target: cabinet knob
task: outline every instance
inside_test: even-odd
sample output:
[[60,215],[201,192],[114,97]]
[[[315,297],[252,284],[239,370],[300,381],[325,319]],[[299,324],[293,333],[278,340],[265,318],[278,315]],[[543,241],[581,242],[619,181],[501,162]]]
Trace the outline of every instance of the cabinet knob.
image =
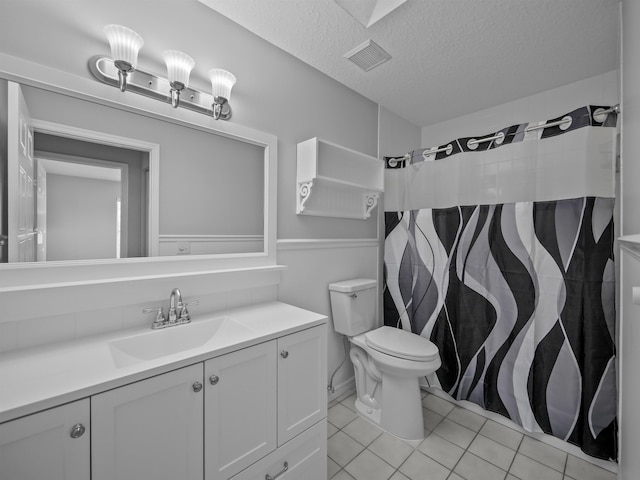
[[283,469],[274,476],[269,475],[271,474],[266,474],[265,476],[265,480],[274,480],[283,474],[288,471],[288,463],[286,460],[283,465]]
[[86,430],[83,424],[78,423],[73,426],[70,432],[70,437],[74,439],[76,439],[80,437],[84,434]]
[[219,381],[219,377],[215,375],[211,375],[209,378],[211,385],[216,385]]
[[285,350],[283,350],[280,354],[283,359],[284,359],[288,358],[289,354],[289,352]]
[[192,387],[194,392],[196,392],[196,393],[201,391],[203,387],[202,383],[198,382],[195,382]]

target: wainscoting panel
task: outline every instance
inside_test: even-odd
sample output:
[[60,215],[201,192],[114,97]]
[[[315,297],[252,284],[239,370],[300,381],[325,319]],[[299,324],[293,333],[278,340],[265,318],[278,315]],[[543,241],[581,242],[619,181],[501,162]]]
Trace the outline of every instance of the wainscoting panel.
[[[334,332],[333,327],[328,287],[329,283],[355,278],[369,278],[378,280],[378,252],[379,244],[378,239],[283,239],[277,241],[278,253],[278,263],[287,267],[282,273],[278,297],[280,301],[317,312],[328,316],[330,320],[328,326],[328,372],[327,385],[332,374],[342,361],[345,354],[343,336]],[[336,394],[347,391],[350,387],[353,377],[353,368],[349,358],[334,376],[333,386]],[[336,396],[329,393],[330,400]]]
[[262,235],[159,235],[159,256],[184,255],[220,254],[235,253],[247,253],[264,251],[264,240]]

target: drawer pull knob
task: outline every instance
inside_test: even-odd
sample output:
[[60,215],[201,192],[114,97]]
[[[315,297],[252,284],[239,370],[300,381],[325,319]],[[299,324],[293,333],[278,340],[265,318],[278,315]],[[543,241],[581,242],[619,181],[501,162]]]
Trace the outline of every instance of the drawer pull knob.
[[288,463],[286,460],[283,465],[283,469],[274,476],[272,476],[268,474],[265,475],[265,480],[274,480],[283,474],[288,470]]
[[289,352],[285,350],[283,350],[280,354],[283,359],[284,359],[288,358],[289,354]]
[[76,439],[80,437],[84,434],[86,429],[85,430],[85,426],[79,423],[75,425],[74,425],[71,430],[70,435],[71,438]]
[[201,391],[203,387],[202,383],[198,382],[195,382],[192,387],[194,392],[196,392],[196,393]]
[[211,385],[216,385],[219,381],[219,377],[215,375],[211,375],[209,378]]

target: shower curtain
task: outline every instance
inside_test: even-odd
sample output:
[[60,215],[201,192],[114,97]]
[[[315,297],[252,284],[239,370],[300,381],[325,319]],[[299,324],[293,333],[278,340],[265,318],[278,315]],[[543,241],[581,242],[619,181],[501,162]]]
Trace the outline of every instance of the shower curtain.
[[592,115],[601,107],[588,106],[540,124],[518,124],[481,137],[464,137],[437,148],[417,150],[399,158],[387,158],[385,204],[384,323],[427,337],[439,347],[443,365],[429,381],[457,399],[475,402],[484,408],[506,416],[529,431],[548,433],[579,446],[586,454],[605,459],[617,458],[616,425],[614,215],[615,202],[614,149],[616,114],[601,117]]

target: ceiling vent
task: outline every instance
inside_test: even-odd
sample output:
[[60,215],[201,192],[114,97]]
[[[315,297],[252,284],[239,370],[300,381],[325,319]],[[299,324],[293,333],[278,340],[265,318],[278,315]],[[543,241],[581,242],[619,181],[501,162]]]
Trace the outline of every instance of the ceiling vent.
[[367,41],[345,54],[344,57],[350,60],[365,71],[369,71],[390,59],[392,57],[386,51],[372,40],[367,40]]

